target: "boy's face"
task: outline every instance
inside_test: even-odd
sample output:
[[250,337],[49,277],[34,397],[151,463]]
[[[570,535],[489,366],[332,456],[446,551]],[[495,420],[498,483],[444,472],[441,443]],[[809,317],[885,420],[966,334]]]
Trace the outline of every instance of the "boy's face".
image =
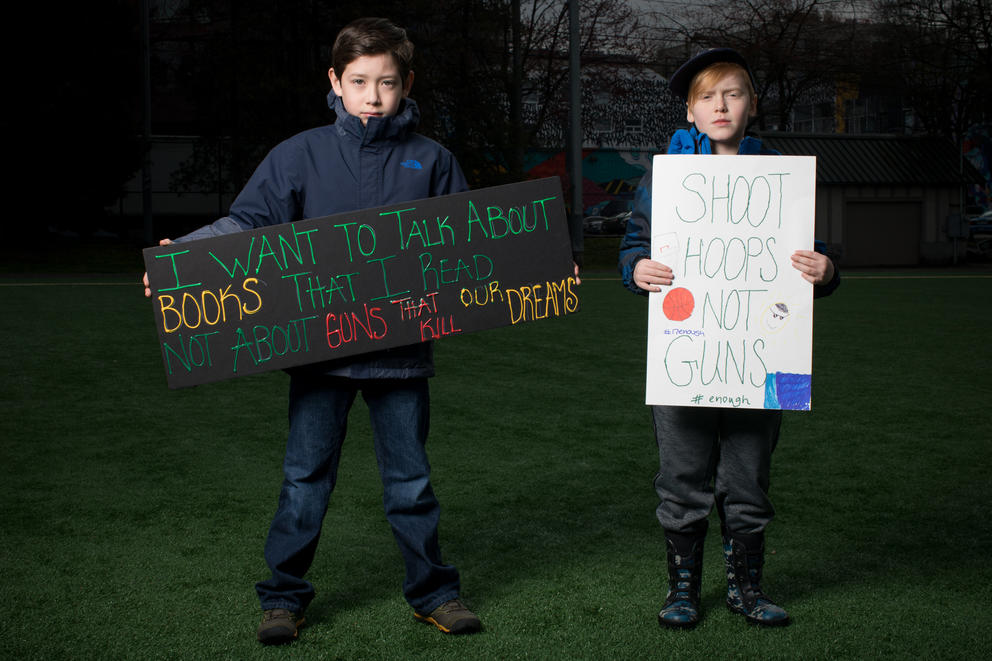
[[361,56],[349,63],[339,75],[333,68],[329,69],[328,74],[334,93],[342,98],[344,106],[348,113],[360,118],[363,125],[367,125],[368,117],[384,117],[396,114],[403,98],[409,94],[413,80],[413,71],[409,72],[405,80],[401,79],[400,71],[392,55],[385,53],[381,54]]
[[749,118],[756,114],[756,101],[749,93],[744,73],[728,73],[711,84],[701,89],[687,109],[687,120],[695,124],[698,130],[709,137],[714,154],[737,154],[741,142],[745,134]]

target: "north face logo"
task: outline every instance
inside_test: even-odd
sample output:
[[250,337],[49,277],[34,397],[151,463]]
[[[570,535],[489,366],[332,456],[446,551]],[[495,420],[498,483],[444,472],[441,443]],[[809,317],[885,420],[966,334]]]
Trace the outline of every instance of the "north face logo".
[[422,166],[420,162],[414,159],[411,159],[401,162],[401,166],[410,169],[422,169]]

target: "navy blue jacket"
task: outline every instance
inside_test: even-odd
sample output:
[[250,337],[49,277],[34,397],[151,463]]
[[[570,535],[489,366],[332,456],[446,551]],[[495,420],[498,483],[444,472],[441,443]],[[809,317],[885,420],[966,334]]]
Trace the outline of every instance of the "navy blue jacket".
[[[328,94],[328,103],[338,116],[333,124],[302,132],[275,146],[260,164],[232,204],[228,215],[177,240],[181,242],[267,226],[466,191],[469,186],[454,156],[438,143],[414,132],[419,119],[419,109],[414,101],[405,98],[394,116],[369,119],[366,127],[358,117],[348,114],[340,98],[332,93]],[[353,378],[410,378],[434,375],[432,344],[428,342],[329,361],[295,369],[312,371]]]
[[[640,181],[635,192],[633,208],[620,247],[618,266],[624,285],[633,292],[640,294],[649,293],[636,285],[633,280],[633,272],[637,262],[650,257],[651,238],[652,175],[650,166]],[[689,153],[712,154],[708,138],[693,127],[689,130],[679,130],[674,134],[668,150],[669,154]],[[764,147],[760,140],[752,137],[744,137],[739,150],[738,154],[765,155],[776,155],[780,152]],[[814,287],[814,298],[830,295],[840,285],[840,275],[835,263],[833,277],[830,282]],[[814,247],[817,252],[825,253],[825,243],[816,240]]]

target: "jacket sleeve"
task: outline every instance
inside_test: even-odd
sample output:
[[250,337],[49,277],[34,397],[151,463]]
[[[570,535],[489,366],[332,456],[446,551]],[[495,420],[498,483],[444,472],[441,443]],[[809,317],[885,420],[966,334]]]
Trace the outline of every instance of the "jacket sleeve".
[[203,226],[183,236],[174,239],[174,242],[179,243],[218,236],[241,231],[245,229],[229,216],[225,216],[209,224]]
[[440,196],[462,192],[469,190],[469,186],[457,160],[451,152],[442,147],[439,151],[435,173],[435,180],[433,186],[433,196]]
[[[834,292],[840,285],[840,272],[835,262],[834,265],[834,272],[830,281],[822,285],[814,285],[814,299],[828,296]],[[826,243],[815,239],[814,244],[815,251],[825,255],[832,260],[826,251]]]
[[261,162],[232,204],[228,215],[175,240],[181,242],[210,237],[298,220],[301,216],[300,189],[296,154],[298,148],[286,141],[273,149]]
[[636,188],[632,213],[628,220],[625,233],[620,244],[618,268],[622,277],[623,283],[632,292],[646,295],[647,291],[640,288],[633,281],[633,273],[636,263],[642,259],[650,258],[651,240],[651,194],[652,182],[650,165]]

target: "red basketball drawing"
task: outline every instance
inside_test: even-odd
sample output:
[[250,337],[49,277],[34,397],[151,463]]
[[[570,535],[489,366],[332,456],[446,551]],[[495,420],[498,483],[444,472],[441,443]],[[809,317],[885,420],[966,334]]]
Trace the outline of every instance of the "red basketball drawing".
[[669,291],[665,297],[662,305],[664,314],[669,320],[676,321],[682,321],[688,318],[692,313],[694,309],[694,298],[691,292],[685,288],[679,287]]

